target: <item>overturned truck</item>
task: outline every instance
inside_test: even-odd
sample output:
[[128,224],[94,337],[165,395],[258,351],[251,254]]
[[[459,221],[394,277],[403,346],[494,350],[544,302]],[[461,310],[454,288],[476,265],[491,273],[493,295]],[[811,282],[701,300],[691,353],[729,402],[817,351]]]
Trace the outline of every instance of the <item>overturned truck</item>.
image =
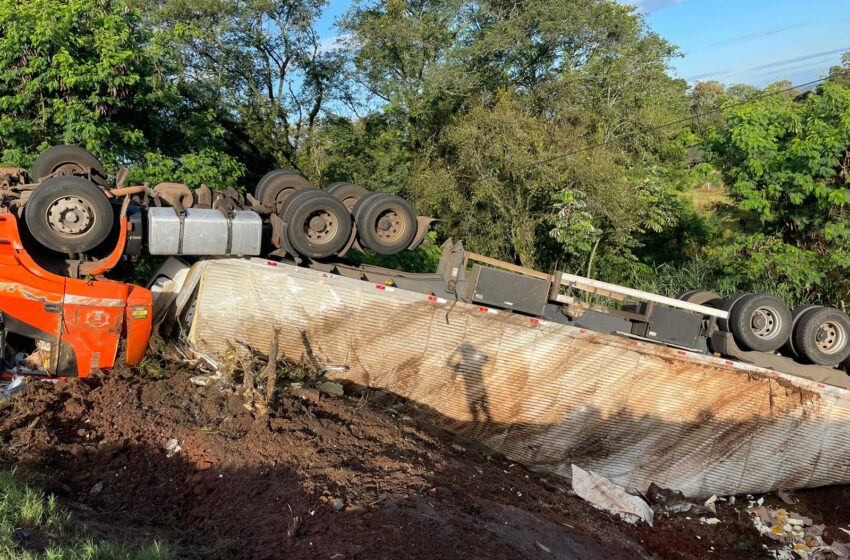
[[[266,353],[277,336],[280,351],[328,370],[327,376],[353,387],[390,393],[442,428],[479,443],[533,469],[570,477],[572,463],[597,472],[620,484],[642,490],[652,482],[695,496],[752,493],[850,482],[850,378],[837,365],[806,364],[765,322],[785,321],[781,331],[788,334],[792,315],[769,298],[737,296],[725,301],[699,291],[674,299],[567,274],[548,275],[470,253],[449,241],[436,274],[410,274],[373,267],[327,262],[304,265],[261,259],[201,260],[191,265],[171,260],[152,282],[162,328],[181,333],[187,350],[215,365],[232,349],[249,346]],[[808,312],[843,325],[833,314],[812,307]],[[743,341],[736,339],[734,324],[750,328]],[[764,339],[772,340],[773,351],[755,350]],[[608,305],[590,303],[588,295],[600,296]],[[735,314],[737,304],[750,302]]]

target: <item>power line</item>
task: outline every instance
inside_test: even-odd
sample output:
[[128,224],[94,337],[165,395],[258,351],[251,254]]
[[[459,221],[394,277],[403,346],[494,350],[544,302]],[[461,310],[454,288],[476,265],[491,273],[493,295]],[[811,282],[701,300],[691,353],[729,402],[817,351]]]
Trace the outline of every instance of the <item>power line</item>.
[[[527,169],[569,157],[573,155],[603,147],[613,142],[641,134],[645,134],[659,131],[669,127],[689,122],[718,112],[752,103],[773,96],[808,87],[830,80],[831,76],[792,86],[783,89],[767,92],[742,100],[734,102],[700,113],[662,124],[644,131],[637,131],[624,134],[598,143],[534,162],[524,168]],[[579,138],[585,138],[592,133],[588,133]]]

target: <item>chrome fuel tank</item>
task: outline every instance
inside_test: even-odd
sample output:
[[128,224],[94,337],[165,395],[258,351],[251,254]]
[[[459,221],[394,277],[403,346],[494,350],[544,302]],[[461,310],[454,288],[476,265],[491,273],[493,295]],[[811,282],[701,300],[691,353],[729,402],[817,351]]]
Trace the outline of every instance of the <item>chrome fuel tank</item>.
[[219,210],[190,208],[185,210],[185,215],[179,216],[173,208],[166,207],[148,209],[148,245],[151,255],[184,255],[217,256],[223,255],[252,256],[259,255],[261,249],[262,219],[254,211],[238,210],[233,212],[232,218],[228,218]]

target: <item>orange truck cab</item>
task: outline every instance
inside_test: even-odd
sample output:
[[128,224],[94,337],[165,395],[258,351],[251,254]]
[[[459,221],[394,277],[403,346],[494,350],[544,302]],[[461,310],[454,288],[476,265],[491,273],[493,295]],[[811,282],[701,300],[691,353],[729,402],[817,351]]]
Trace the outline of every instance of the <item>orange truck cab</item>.
[[105,279],[74,279],[52,274],[37,264],[24,248],[15,215],[10,213],[0,213],[0,369],[0,374],[7,377],[14,374],[41,375],[48,377],[87,377],[94,369],[109,369],[115,365],[122,339],[126,340],[125,363],[131,366],[140,362],[146,351],[151,331],[152,292],[141,287]]

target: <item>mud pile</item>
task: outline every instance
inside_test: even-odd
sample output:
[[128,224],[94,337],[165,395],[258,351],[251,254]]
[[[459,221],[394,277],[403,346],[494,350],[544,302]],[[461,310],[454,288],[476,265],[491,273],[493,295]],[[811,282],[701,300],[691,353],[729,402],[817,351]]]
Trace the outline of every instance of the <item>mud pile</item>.
[[[405,405],[374,394],[306,400],[284,392],[267,415],[250,409],[236,393],[216,386],[198,387],[189,382],[190,371],[162,379],[112,375],[56,385],[35,383],[0,409],[1,461],[60,499],[60,503],[73,512],[73,520],[95,536],[134,544],[161,538],[175,544],[186,558],[653,558],[762,558],[762,541],[745,514],[729,504],[718,509],[721,524],[709,526],[683,516],[657,516],[655,527],[632,526],[596,510],[572,494],[565,483],[486,455],[411,418]],[[850,510],[826,506],[824,495],[814,494],[811,501],[835,527],[847,524]]]

